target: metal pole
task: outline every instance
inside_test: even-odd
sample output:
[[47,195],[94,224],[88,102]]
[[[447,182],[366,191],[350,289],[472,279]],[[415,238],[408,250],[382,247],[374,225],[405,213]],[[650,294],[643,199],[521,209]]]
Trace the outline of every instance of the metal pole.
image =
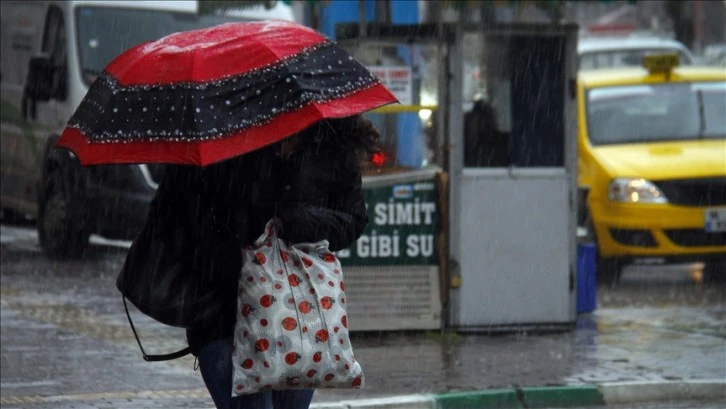
[[321,28],[320,9],[319,3],[315,2],[311,4],[311,24],[312,28],[316,30],[320,30]]
[[366,7],[366,0],[358,0],[359,18],[359,39],[364,40],[367,36],[367,30]]
[[578,216],[578,154],[577,89],[577,52],[578,32],[576,27],[565,27],[565,82],[564,87],[570,88],[566,91],[564,117],[564,143],[565,149],[564,156],[565,160],[564,164],[567,177],[569,209],[568,216],[569,260],[568,264],[570,277],[574,278],[573,282],[574,286],[570,290],[570,319],[574,320],[577,314],[576,306],[577,260],[577,250],[578,242],[577,238]]
[[692,3],[693,7],[693,48],[696,54],[701,55],[703,50],[704,17],[704,7],[702,0],[696,0]]
[[[462,100],[463,52],[463,27],[466,15],[460,11],[458,15],[458,24],[455,24],[455,33],[453,39],[445,38],[447,53],[444,67],[446,82],[441,89],[445,93],[444,97],[445,105],[442,106],[446,120],[446,143],[444,151],[444,167],[449,173],[449,218],[450,222],[449,251],[451,260],[450,279],[457,275],[461,278],[461,271],[456,265],[460,264],[463,256],[461,253],[460,234],[462,220],[458,210],[461,206],[461,194],[460,187],[463,164],[463,123]],[[451,289],[448,305],[447,317],[453,325],[459,325],[461,308],[459,290]]]

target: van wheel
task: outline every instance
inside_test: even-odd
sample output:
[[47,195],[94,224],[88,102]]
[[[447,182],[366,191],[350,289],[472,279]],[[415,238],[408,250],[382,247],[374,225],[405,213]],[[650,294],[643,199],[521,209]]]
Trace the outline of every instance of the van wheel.
[[6,208],[0,208],[0,222],[12,225],[28,224],[28,220],[20,213],[19,213],[14,210]]
[[45,188],[44,200],[40,203],[38,216],[37,227],[40,245],[49,256],[56,258],[76,258],[83,255],[88,245],[89,234],[76,228],[80,224],[71,219],[68,209],[69,199],[59,173],[53,171],[49,176]]

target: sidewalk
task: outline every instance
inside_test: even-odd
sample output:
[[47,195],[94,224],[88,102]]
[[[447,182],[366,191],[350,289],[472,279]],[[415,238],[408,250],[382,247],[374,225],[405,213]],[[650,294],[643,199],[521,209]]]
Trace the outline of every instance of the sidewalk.
[[[315,393],[313,409],[351,409],[546,408],[583,406],[671,399],[726,400],[726,344],[723,324],[726,310],[717,308],[709,311],[682,309],[621,309],[602,310],[591,316],[581,317],[575,331],[565,334],[488,336],[423,333],[412,334],[356,335],[353,341],[357,356],[367,374],[367,387],[361,390],[320,390]],[[89,383],[77,378],[69,388],[56,388],[51,382],[29,381],[24,393],[13,396],[6,392],[21,392],[5,374],[25,352],[7,334],[13,318],[22,318],[7,308],[7,294],[3,294],[2,322],[3,374],[1,403],[3,408],[61,409],[66,408],[213,408],[212,404],[190,360],[149,364],[142,361],[131,338],[116,339],[117,348],[106,348],[84,335],[72,337],[77,346],[59,345],[48,352],[60,354],[65,362],[85,362],[82,367],[63,367],[62,372],[87,372]],[[171,341],[155,336],[152,346],[167,350]],[[104,380],[112,370],[123,383],[110,384]],[[33,332],[55,329],[36,323],[28,329]],[[15,359],[8,359],[8,341],[14,344]],[[26,353],[23,362],[29,365],[36,361]],[[105,368],[101,377],[94,376],[94,368]],[[94,337],[110,336],[99,331]],[[33,343],[27,338],[25,350]]]
[[[707,290],[711,301],[691,307],[659,307],[605,308],[579,318],[572,332],[548,334],[494,334],[464,335],[440,332],[353,334],[353,347],[367,377],[364,390],[317,390],[312,408],[323,409],[361,408],[370,409],[450,409],[568,407],[673,399],[722,400],[726,408],[726,299],[722,288]],[[191,357],[168,362],[148,363],[142,360],[113,283],[123,258],[112,254],[89,261],[57,263],[35,256],[37,248],[8,248],[3,244],[0,295],[0,350],[1,354],[0,405],[3,409],[154,408],[210,408],[214,407]],[[160,353],[184,346],[183,331],[166,328],[137,313],[134,319],[145,346],[151,353]],[[668,291],[668,285],[649,290]]]
[[[368,379],[368,387],[376,391],[386,390],[391,383],[406,391],[420,388],[429,393],[412,394],[382,399],[366,399],[369,392],[362,391],[356,394],[357,401],[333,391],[320,391],[317,396],[318,408],[426,408],[436,409],[459,408],[538,408],[585,406],[666,400],[726,400],[726,308],[716,307],[711,309],[693,308],[644,308],[608,309],[580,317],[573,333],[534,336],[446,337],[430,336],[428,340],[400,336],[382,340],[380,347],[367,347],[369,340],[359,343],[357,354],[363,362],[374,361],[373,376],[389,369],[389,377]],[[343,403],[329,404],[337,398]]]

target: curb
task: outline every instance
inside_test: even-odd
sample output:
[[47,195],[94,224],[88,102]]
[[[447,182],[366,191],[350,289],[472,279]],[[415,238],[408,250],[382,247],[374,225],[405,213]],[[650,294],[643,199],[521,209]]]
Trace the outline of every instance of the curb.
[[435,395],[425,394],[416,394],[414,395],[404,395],[387,398],[382,398],[364,399],[349,401],[343,401],[335,403],[313,403],[309,409],[433,409],[437,408],[436,398]]
[[605,384],[600,387],[606,402],[623,404],[646,401],[671,400],[717,400],[726,399],[726,380],[708,380],[677,381],[669,382],[643,382],[613,383]]
[[519,401],[518,391],[514,389],[502,389],[498,390],[488,390],[472,392],[455,392],[435,395],[437,405],[433,406],[434,408],[449,409],[489,408],[520,408]]
[[387,398],[364,399],[331,403],[313,403],[309,409],[520,409],[590,407],[623,404],[656,402],[666,400],[694,400],[717,401],[726,398],[726,380],[695,380],[689,381],[618,382],[593,385],[581,385],[513,388],[436,394],[418,394],[398,396]]

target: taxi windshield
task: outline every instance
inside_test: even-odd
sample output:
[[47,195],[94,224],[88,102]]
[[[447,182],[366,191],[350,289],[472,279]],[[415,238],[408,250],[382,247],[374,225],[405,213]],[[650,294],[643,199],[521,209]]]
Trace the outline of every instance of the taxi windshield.
[[683,140],[726,138],[726,82],[701,82],[697,83],[672,83],[607,87],[591,89],[587,95],[587,125],[590,142],[594,145],[657,142]]

